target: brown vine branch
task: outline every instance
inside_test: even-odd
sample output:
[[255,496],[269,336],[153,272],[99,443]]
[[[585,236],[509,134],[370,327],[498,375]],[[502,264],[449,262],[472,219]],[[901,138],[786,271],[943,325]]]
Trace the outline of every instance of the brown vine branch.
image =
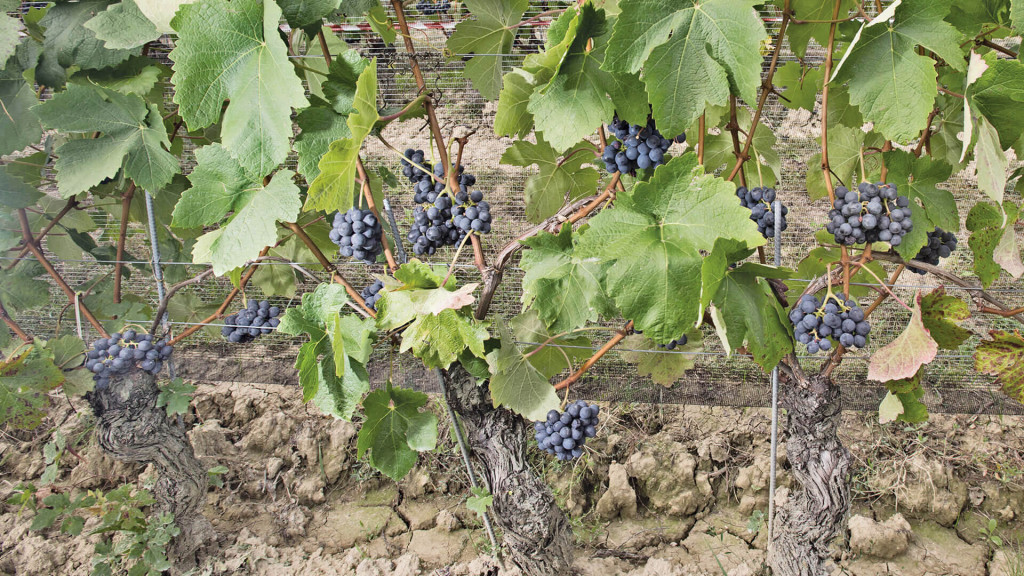
[[938,91],[960,99],[964,99],[964,95],[947,89],[941,86],[937,86]]
[[602,357],[633,331],[633,322],[630,321],[620,330],[574,373],[554,386],[554,390],[561,390],[566,388],[577,381]]
[[121,303],[121,289],[125,246],[127,230],[130,213],[131,204],[136,188],[136,184],[132,181],[122,198],[122,204],[121,217],[116,252],[116,258],[114,272],[113,303]]
[[505,28],[510,30],[538,21],[542,18],[561,14],[565,12],[565,8],[561,9],[554,9],[541,12],[530,18],[508,26]]
[[331,274],[332,280],[342,285],[354,303],[370,317],[376,317],[376,313],[371,309],[367,307],[363,298],[347,280],[327,258],[315,243],[301,227],[294,223],[286,223],[285,226],[291,230],[307,247],[315,256],[325,271]]
[[322,27],[318,30],[317,35],[324,59],[329,68],[332,63],[332,58],[329,50],[324,32]]
[[913,150],[914,157],[920,157],[924,149],[928,146],[932,132],[931,131],[931,124],[934,119],[941,111],[937,106],[929,113],[926,124],[918,143]]
[[[72,196],[65,205],[41,231],[35,238],[34,243],[40,246],[42,241],[52,228],[56,226],[63,217],[78,206],[77,200]],[[28,254],[30,250],[27,244],[23,241],[24,247],[22,247],[15,259],[5,270],[9,270],[16,266],[18,262]]]
[[733,171],[727,179],[731,182],[738,172],[741,185],[746,187],[747,183],[745,175],[740,169],[744,162],[745,158],[741,149],[739,139],[739,127],[737,117],[737,103],[735,95],[730,95],[729,99],[730,109],[730,119],[726,126],[731,135],[734,156],[738,159]]
[[361,188],[363,195],[368,207],[380,223],[382,223],[380,240],[382,244],[383,250],[389,269],[393,272],[398,268],[390,247],[385,226],[383,226],[384,220],[375,204],[369,182],[369,178],[362,160],[358,155],[356,165],[358,174],[361,180]]
[[[25,209],[19,209],[18,214],[21,225],[24,241],[29,249],[53,280],[62,290],[71,302],[76,302],[76,294],[52,265],[35,242],[31,230]],[[78,299],[77,304],[81,313],[103,338],[110,336],[101,324],[82,302]]]
[[157,309],[149,332],[154,335],[160,324],[169,304],[171,297],[175,295],[179,290],[187,286],[201,282],[214,273],[212,267],[191,278],[177,283],[167,288],[164,298],[160,302]]
[[705,143],[706,133],[706,112],[699,117],[698,132],[697,159],[699,164],[703,166],[704,162]]
[[32,339],[11,317],[1,301],[0,302],[0,318],[8,327],[13,332],[23,341],[27,343],[31,343]]
[[1018,58],[1018,54],[1012,50],[998,44],[987,39],[979,41],[978,43],[991,49],[1001,53],[1014,59]]

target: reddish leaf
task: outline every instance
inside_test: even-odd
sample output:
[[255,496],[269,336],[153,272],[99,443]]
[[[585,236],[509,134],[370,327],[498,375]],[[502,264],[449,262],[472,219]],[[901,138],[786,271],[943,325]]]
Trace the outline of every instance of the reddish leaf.
[[1024,403],[1024,339],[1018,331],[1002,331],[994,330],[990,332],[991,340],[984,340],[978,344],[975,360],[976,369],[980,372],[996,376],[996,381],[1001,387],[1003,392],[1009,396]]
[[939,347],[922,321],[921,296],[919,292],[915,298],[917,304],[906,329],[892,342],[876,352],[871,359],[868,370],[868,379],[882,382],[910,378],[916,374],[920,367],[932,361],[937,353]]

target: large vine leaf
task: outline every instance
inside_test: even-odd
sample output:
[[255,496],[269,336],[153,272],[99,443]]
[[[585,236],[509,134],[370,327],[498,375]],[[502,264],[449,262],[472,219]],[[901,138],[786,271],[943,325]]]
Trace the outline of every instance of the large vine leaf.
[[787,354],[793,351],[792,329],[784,310],[765,279],[790,277],[790,271],[751,263],[744,263],[726,273],[712,299],[712,314],[717,330],[728,350],[733,351],[745,346],[755,360],[764,370],[769,371]]
[[344,288],[335,283],[325,283],[318,286],[314,292],[304,294],[300,305],[287,309],[277,330],[293,336],[307,335],[310,339],[301,346],[296,361],[304,401],[311,401],[325,413],[350,421],[360,400],[369,389],[369,377],[365,367],[371,353],[376,329],[373,319],[363,320],[353,315],[339,316],[347,299]]
[[469,78],[483,97],[489,100],[497,98],[502,85],[502,64],[511,51],[516,29],[509,27],[519,22],[529,4],[528,0],[466,0],[465,5],[475,18],[461,21],[447,41],[447,48],[457,56],[474,55],[465,63],[464,75]]
[[98,131],[102,136],[95,138],[90,137],[68,140],[56,149],[58,159],[56,163],[58,188],[63,198],[87,191],[107,178],[113,178],[122,167],[126,175],[142,188],[156,193],[166,185],[180,169],[178,159],[168,151],[170,144],[159,110],[135,94],[124,94],[104,88],[72,84],[64,91],[33,109],[45,127],[68,133],[90,134]]
[[997,59],[992,61],[977,80],[971,85],[967,95],[971,107],[986,118],[995,128],[998,133],[1001,148],[1005,149],[1015,145],[1024,133],[1024,116],[1018,113],[1024,103],[1024,63],[1015,59]]
[[621,357],[627,362],[635,364],[637,372],[642,376],[649,376],[655,382],[667,388],[671,388],[686,372],[695,366],[695,357],[693,353],[703,349],[702,333],[696,329],[691,329],[686,334],[688,339],[686,344],[671,351],[659,346],[642,334],[634,334],[625,338],[621,343]]
[[599,180],[599,172],[592,167],[583,167],[584,163],[593,162],[592,145],[587,142],[578,143],[564,156],[560,154],[538,135],[536,144],[523,140],[516,141],[502,154],[501,163],[519,166],[538,165],[540,171],[527,177],[524,187],[524,198],[526,206],[526,217],[530,222],[539,223],[553,215],[568,201],[569,203],[594,192]]
[[[827,135],[830,167],[838,180],[848,186],[852,186],[854,176],[859,171],[861,150],[865,140],[865,133],[858,127],[850,127],[842,125],[829,126]],[[812,201],[822,198],[827,197],[828,193],[824,181],[823,173],[820,168],[821,164],[821,156],[820,152],[813,155],[807,160],[806,185],[809,197]]]
[[300,28],[315,33],[322,25],[323,19],[337,10],[341,4],[341,0],[277,0],[281,7],[284,18],[292,28]]
[[937,187],[946,182],[952,173],[952,167],[945,162],[924,157],[918,158],[911,153],[903,151],[892,151],[884,154],[885,164],[888,169],[888,182],[896,183],[900,194],[908,196],[914,224],[913,229],[905,235],[901,244],[895,249],[905,259],[912,259],[927,242],[927,234],[937,227],[949,232],[955,232],[959,230],[960,221],[956,202],[951,192]]
[[170,58],[174,61],[172,81],[175,87],[174,102],[179,105],[179,112],[191,131],[208,126],[221,119],[221,110],[225,100],[230,100],[223,116],[221,132],[223,144],[248,171],[261,176],[270,172],[287,157],[292,135],[291,109],[307,106],[303,85],[288,60],[286,47],[278,31],[281,10],[273,0],[202,0],[181,6],[171,23],[179,36]]
[[[790,0],[789,6],[793,13],[793,18],[801,22],[790,22],[787,34],[791,50],[802,59],[805,55],[809,41],[813,38],[821,46],[827,46],[830,27],[829,23],[833,18],[834,2],[824,2],[817,0]],[[839,18],[845,17],[854,6],[854,2],[850,0],[842,0],[840,5]]]
[[0,361],[0,424],[18,429],[31,429],[37,427],[42,421],[49,402],[47,393],[59,386],[64,380],[63,372],[54,364],[53,352],[45,349],[39,341],[15,353],[6,353]]
[[286,170],[277,172],[266,186],[262,186],[262,178],[250,173],[219,144],[213,144],[196,150],[197,166],[189,176],[192,187],[184,192],[173,213],[172,226],[179,228],[195,228],[219,223],[231,212],[229,221],[217,229],[206,233],[198,239],[193,250],[193,261],[197,263],[211,262],[218,276],[255,258],[263,247],[277,242],[276,222],[294,222],[301,208],[298,188],[292,180],[294,173]]
[[358,195],[356,184],[357,164],[362,143],[379,118],[376,103],[377,77],[375,59],[359,73],[352,96],[351,110],[346,121],[351,136],[333,142],[318,163],[319,173],[310,185],[304,210],[345,211],[355,205]]
[[[822,69],[806,66],[798,62],[789,62],[777,68],[773,81],[777,87],[785,87],[781,92],[780,103],[787,108],[792,109],[801,108],[813,112],[817,99],[817,94],[822,85]],[[790,45],[793,46],[792,32],[790,38]],[[830,100],[830,113],[832,103]]]
[[123,0],[119,3],[111,5],[84,24],[86,28],[93,31],[97,39],[102,40],[107,49],[130,49],[142,46],[148,42],[158,39],[161,33],[149,18],[142,12],[134,0]]
[[579,253],[609,266],[603,284],[626,318],[634,321],[636,327],[657,343],[667,343],[698,323],[702,315],[700,299],[703,251],[712,251],[718,238],[731,239],[750,247],[762,245],[764,240],[735,195],[735,185],[724,180],[704,174],[693,153],[686,153],[657,168],[649,182],[642,182],[618,195],[614,207],[604,210],[591,220],[591,226],[580,236]]
[[904,0],[895,10],[893,22],[879,18],[861,28],[858,41],[852,43],[836,76],[840,80],[849,82],[851,103],[857,105],[866,120],[874,123],[874,129],[886,138],[903,144],[915,139],[924,127],[937,93],[935,60],[916,51],[919,45],[931,50],[956,70],[965,71],[966,65],[959,46],[960,36],[956,29],[942,19],[948,14],[951,0]]
[[487,354],[487,361],[492,374],[489,384],[493,404],[495,408],[503,406],[533,421],[543,420],[547,412],[558,407],[559,399],[549,380],[521,352],[512,335],[503,321],[498,321],[498,329],[501,346]]
[[14,54],[20,41],[19,37],[20,23],[18,19],[9,16],[5,14],[0,14],[0,63],[5,62]]
[[[158,82],[171,74],[170,68],[147,57],[136,56],[116,67],[99,70],[83,70],[75,73],[67,80],[72,83],[97,86],[110,89],[125,94],[135,94],[145,98],[151,95]],[[172,152],[180,152],[172,147]]]
[[386,388],[374,391],[367,396],[363,403],[365,418],[357,437],[357,457],[362,458],[369,450],[369,461],[372,466],[397,482],[415,466],[418,452],[434,450],[437,439],[437,417],[429,411],[420,411],[428,402],[427,395],[416,391],[393,387],[389,381]]
[[[141,49],[109,49],[104,46],[104,42],[96,37],[94,32],[85,26],[85,23],[104,10],[112,3],[108,0],[88,0],[80,2],[59,3],[50,7],[39,22],[39,26],[46,30],[40,64],[42,68],[57,66],[66,69],[74,66],[84,69],[101,69],[117,65],[133,55],[139,53]],[[63,82],[52,86],[59,87]]]
[[34,92],[14,66],[9,66],[0,72],[0,104],[4,113],[0,113],[0,155],[7,155],[37,142],[41,139],[42,130],[38,119],[30,109],[38,103]]
[[49,300],[49,284],[37,278],[43,273],[43,269],[35,261],[23,261],[11,269],[0,269],[0,301],[8,311],[13,314],[45,306]]
[[1019,215],[1018,206],[1012,202],[1006,202],[1001,206],[979,201],[971,210],[966,219],[966,227],[971,233],[968,243],[974,257],[974,271],[984,287],[988,287],[999,277],[1001,266],[995,259],[996,251],[1006,235],[1015,235],[1014,227]]
[[1019,331],[1010,331],[994,330],[989,333],[991,339],[981,341],[978,345],[975,358],[975,368],[980,372],[996,376],[996,382],[1001,388],[1004,393],[1019,402],[1024,402],[1024,340]]
[[521,241],[529,250],[524,251],[520,263],[525,273],[522,283],[522,300],[524,307],[536,310],[540,319],[551,329],[557,332],[570,331],[597,320],[600,315],[615,312],[601,285],[602,265],[595,261],[582,259],[574,250],[576,237],[570,225],[564,225],[558,235],[542,232],[533,237]]
[[607,70],[622,73],[634,73],[643,70],[642,77],[653,108],[654,117],[663,134],[680,134],[697,119],[708,105],[725,105],[731,93],[753,103],[760,80],[760,44],[767,36],[763,23],[749,1],[742,0],[621,0],[620,7],[622,11],[614,25],[605,66]]
[[913,309],[911,317],[905,330],[893,341],[874,353],[869,362],[867,379],[882,382],[910,378],[916,374],[921,367],[934,359],[938,350],[938,345],[922,321],[922,299],[919,293],[915,299],[917,304]]
[[982,117],[977,122],[977,141],[975,147],[976,171],[978,184],[978,188],[994,201],[998,203],[1002,203],[1007,181],[1008,158],[999,143],[999,136],[996,130],[986,118]]
[[922,321],[924,326],[941,349],[956,349],[972,335],[971,331],[961,327],[957,324],[966,320],[970,317],[969,307],[965,301],[947,294],[941,285],[921,299]]
[[[590,357],[593,352],[590,339],[581,335],[570,335],[562,336],[548,328],[540,318],[536,310],[528,310],[514,317],[510,322],[513,334],[517,343],[528,348],[526,355],[531,364],[547,379],[572,368],[574,360],[584,360]],[[549,343],[542,347],[543,343]]]

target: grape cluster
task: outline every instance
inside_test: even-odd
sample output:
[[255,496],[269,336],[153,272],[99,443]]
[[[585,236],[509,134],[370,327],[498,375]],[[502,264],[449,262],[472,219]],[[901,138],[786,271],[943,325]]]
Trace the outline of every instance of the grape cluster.
[[[930,264],[935,265],[939,263],[940,258],[947,258],[957,248],[957,238],[953,233],[945,231],[939,228],[935,228],[935,230],[927,234],[927,242],[913,259]],[[908,266],[909,271],[919,274],[925,274],[925,271]]]
[[546,420],[535,422],[535,437],[540,449],[554,455],[560,460],[570,460],[581,456],[586,439],[595,437],[598,422],[599,406],[595,404],[589,405],[582,399],[572,404],[563,412],[552,410],[548,412]]
[[483,200],[483,192],[469,188],[477,183],[475,176],[464,172],[464,167],[460,166],[458,172],[459,191],[453,195],[445,191],[444,178],[444,166],[439,162],[430,168],[435,178],[412,163],[426,167],[424,151],[407,149],[404,154],[405,158],[402,162],[403,173],[414,185],[414,202],[418,204],[413,213],[414,222],[407,237],[413,246],[413,252],[418,255],[432,255],[442,246],[459,244],[470,233],[489,233],[491,229],[490,204]]
[[84,367],[94,374],[93,378],[96,384],[96,389],[101,390],[108,387],[112,375],[125,373],[134,367],[154,375],[158,373],[173,351],[173,347],[163,340],[153,341],[153,336],[149,334],[142,334],[130,329],[122,333],[112,333],[109,338],[101,338],[95,341],[91,350],[87,352]]
[[635,174],[636,169],[653,169],[664,162],[664,155],[673,141],[680,143],[685,142],[685,133],[673,139],[664,138],[656,128],[653,118],[648,118],[646,126],[634,125],[618,119],[617,114],[608,128],[617,139],[611,142],[605,147],[602,158],[609,173],[617,172]]
[[[751,210],[750,219],[757,223],[759,232],[766,238],[773,238],[775,234],[775,215],[773,211],[773,203],[776,199],[776,189],[764,187],[757,187],[748,190],[745,186],[740,186],[736,193],[743,206]],[[786,230],[788,226],[786,219],[788,208],[780,202],[782,215],[780,232]]]
[[428,16],[447,12],[450,8],[451,4],[449,0],[440,0],[436,1],[426,0],[420,0],[416,5],[417,10],[422,14]]
[[363,288],[361,295],[366,306],[371,309],[376,310],[375,305],[382,295],[380,292],[384,286],[382,280],[375,280],[373,283]]
[[[658,344],[659,348],[670,350],[674,350],[677,347],[684,346],[688,343],[688,338],[685,334],[669,342],[668,344]],[[643,334],[643,331],[634,329],[634,333],[639,334]]]
[[279,325],[280,308],[276,306],[271,306],[269,302],[265,300],[258,302],[250,300],[246,308],[241,310],[237,313],[227,317],[221,331],[223,336],[233,343],[246,343],[250,342],[260,335],[269,333]]
[[354,257],[368,264],[374,264],[378,255],[382,253],[383,247],[381,241],[382,227],[377,218],[371,210],[353,207],[344,213],[339,212],[335,214],[332,230],[329,235],[332,242],[339,246],[339,252],[344,257]]
[[846,348],[856,347],[861,348],[866,345],[866,338],[870,330],[870,323],[865,320],[864,312],[853,299],[844,300],[832,294],[827,295],[824,305],[815,295],[803,295],[788,316],[794,326],[797,341],[806,345],[808,353],[814,354],[820,351],[828,351],[832,346],[832,341],[837,341]]
[[836,187],[833,208],[829,213],[830,222],[826,226],[827,230],[833,234],[837,243],[847,245],[880,241],[887,242],[894,247],[901,244],[903,236],[912,230],[911,212],[909,208],[909,199],[905,196],[899,196],[895,184],[861,182],[855,192],[842,186]]

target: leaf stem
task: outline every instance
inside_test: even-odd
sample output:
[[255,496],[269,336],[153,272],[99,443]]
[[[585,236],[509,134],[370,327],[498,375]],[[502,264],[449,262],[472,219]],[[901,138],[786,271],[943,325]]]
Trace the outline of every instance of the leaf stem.
[[398,112],[388,115],[379,117],[377,122],[390,122],[399,118],[407,114],[419,106],[423,104],[427,97],[425,94],[422,94],[410,102]]
[[294,232],[313,254],[321,265],[331,276],[333,281],[342,285],[348,294],[359,307],[370,317],[376,317],[375,311],[366,306],[365,302],[359,293],[326,257],[315,243],[302,228],[295,223],[286,223],[285,226]]

